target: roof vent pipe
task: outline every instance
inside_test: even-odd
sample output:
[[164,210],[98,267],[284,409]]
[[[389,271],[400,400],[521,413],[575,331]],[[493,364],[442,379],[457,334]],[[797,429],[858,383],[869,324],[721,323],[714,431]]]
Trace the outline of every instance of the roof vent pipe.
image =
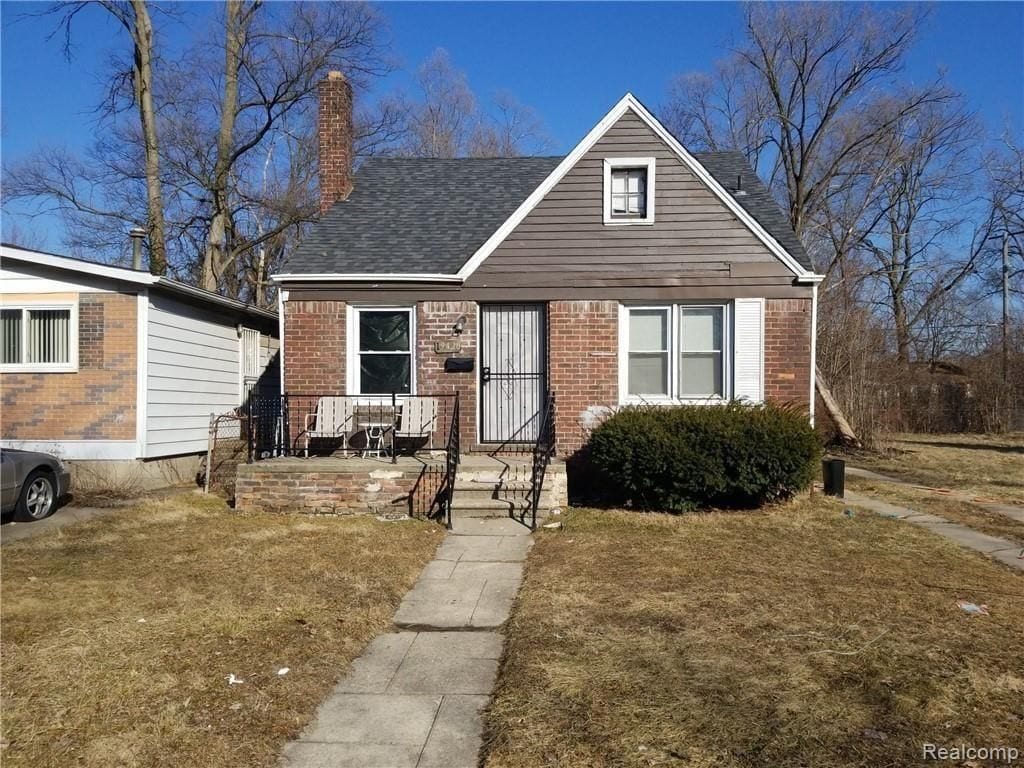
[[133,227],[129,232],[129,236],[132,242],[133,262],[132,267],[136,270],[142,270],[142,243],[147,234],[146,230],[140,227]]
[[736,189],[733,196],[744,196],[748,193],[743,189],[743,181],[742,174],[737,175]]

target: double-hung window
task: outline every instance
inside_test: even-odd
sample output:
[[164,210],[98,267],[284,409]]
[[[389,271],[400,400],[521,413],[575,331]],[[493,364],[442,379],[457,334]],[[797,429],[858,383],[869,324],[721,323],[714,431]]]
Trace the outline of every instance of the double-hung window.
[[352,369],[349,378],[350,390],[353,394],[370,395],[411,394],[413,390],[414,364],[413,358],[414,320],[412,308],[375,308],[353,308],[350,318],[350,327],[354,336],[350,354],[350,365]]
[[74,305],[29,305],[14,307],[8,305],[0,309],[0,364],[5,370],[32,372],[67,372],[77,370],[77,315]]
[[624,402],[697,401],[725,399],[729,396],[728,366],[728,304],[703,305],[672,304],[660,306],[622,306],[620,342],[623,346],[620,356],[622,398]]

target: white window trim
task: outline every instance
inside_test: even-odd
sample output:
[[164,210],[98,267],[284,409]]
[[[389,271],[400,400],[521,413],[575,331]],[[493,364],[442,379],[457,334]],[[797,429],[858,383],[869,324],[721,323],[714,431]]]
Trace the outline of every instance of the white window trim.
[[361,388],[359,360],[359,312],[364,311],[403,311],[409,314],[410,366],[410,395],[417,394],[417,344],[416,309],[415,305],[350,305],[346,306],[346,337],[347,341],[346,360],[346,394],[359,398],[357,402],[365,404],[373,404],[391,400],[389,395],[364,395],[359,393]]
[[[614,158],[605,158],[603,162],[603,220],[605,225],[618,226],[650,225],[655,222],[656,186],[656,159],[652,157],[616,157]],[[641,168],[646,170],[645,211],[645,217],[616,217],[612,215],[612,170],[619,168]]]
[[[733,388],[732,375],[734,347],[732,336],[732,301],[680,301],[660,303],[619,304],[619,405],[652,405],[719,404],[729,401],[732,397]],[[682,308],[722,308],[722,364],[723,396],[679,396],[680,328],[681,312]],[[631,310],[662,310],[669,309],[669,395],[631,395],[628,390],[629,336],[629,315]]]
[[27,350],[27,339],[28,325],[25,318],[25,310],[70,310],[69,323],[69,361],[65,363],[14,363],[0,364],[0,371],[15,373],[74,373],[78,371],[79,322],[78,317],[78,302],[54,302],[42,300],[20,300],[15,303],[2,303],[2,310],[22,310],[21,338],[21,350]]

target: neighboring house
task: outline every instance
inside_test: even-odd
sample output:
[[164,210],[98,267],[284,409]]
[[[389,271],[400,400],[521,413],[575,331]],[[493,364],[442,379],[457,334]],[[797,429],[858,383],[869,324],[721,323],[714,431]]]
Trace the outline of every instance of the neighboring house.
[[210,415],[230,412],[242,404],[252,386],[279,392],[277,314],[146,272],[96,263],[0,244],[0,384],[3,408],[0,417],[0,445],[52,452],[68,460],[94,461],[136,470],[150,485],[168,476],[168,464],[176,465],[182,478],[193,474],[207,448]]
[[321,218],[277,276],[283,322],[284,389],[290,392],[359,395],[461,393],[461,445],[475,450],[532,441],[546,391],[555,395],[557,448],[564,455],[582,446],[589,430],[616,406],[633,403],[707,403],[736,398],[801,404],[813,419],[814,336],[818,276],[786,217],[740,153],[690,153],[629,93],[566,156],[495,159],[370,158],[352,175],[352,91],[342,75],[331,73],[320,88]]

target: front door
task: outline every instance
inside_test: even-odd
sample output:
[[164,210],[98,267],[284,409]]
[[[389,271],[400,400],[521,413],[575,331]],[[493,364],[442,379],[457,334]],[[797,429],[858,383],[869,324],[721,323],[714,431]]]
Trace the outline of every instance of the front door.
[[481,441],[485,443],[528,443],[536,440],[546,386],[545,304],[480,304],[480,422]]

